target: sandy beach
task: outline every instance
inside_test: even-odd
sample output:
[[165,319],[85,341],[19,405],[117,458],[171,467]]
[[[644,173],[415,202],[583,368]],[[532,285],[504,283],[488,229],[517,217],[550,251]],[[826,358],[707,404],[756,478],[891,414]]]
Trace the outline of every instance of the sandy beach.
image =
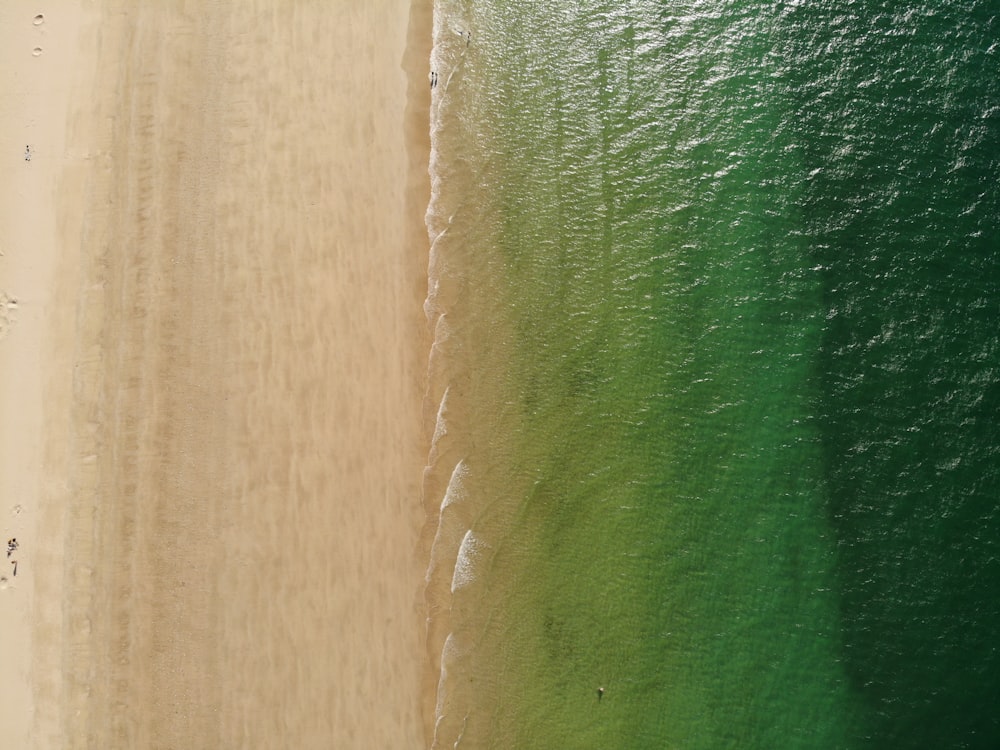
[[390,0],[291,3],[254,1],[133,3],[68,1],[49,8],[16,0],[0,8],[4,235],[0,249],[0,456],[0,521],[6,539],[17,539],[0,583],[1,724],[9,745],[28,748],[185,747],[408,748],[426,746],[433,679],[424,648],[421,476],[429,435],[422,408],[429,338],[421,305],[426,291],[427,122],[430,4]]

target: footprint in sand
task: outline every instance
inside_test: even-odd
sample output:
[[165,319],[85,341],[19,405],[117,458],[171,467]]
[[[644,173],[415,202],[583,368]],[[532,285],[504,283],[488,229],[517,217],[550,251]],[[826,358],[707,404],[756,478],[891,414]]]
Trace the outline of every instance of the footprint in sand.
[[42,48],[40,47],[35,47],[32,51],[32,55],[36,57],[40,56],[42,53]]
[[36,14],[33,19],[33,25],[40,26],[44,21],[44,14]]
[[7,334],[10,328],[16,320],[17,300],[11,297],[4,292],[0,292],[0,339],[4,338]]

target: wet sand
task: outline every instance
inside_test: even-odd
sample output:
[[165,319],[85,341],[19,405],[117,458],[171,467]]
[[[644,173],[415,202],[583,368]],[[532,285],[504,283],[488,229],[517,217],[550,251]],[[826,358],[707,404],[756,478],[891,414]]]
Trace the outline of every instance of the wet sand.
[[428,438],[422,410],[429,336],[421,306],[426,290],[427,119],[430,6],[395,0],[337,2],[108,2],[41,8],[15,1],[0,16],[13,68],[5,74],[3,118],[4,215],[17,225],[0,248],[0,289],[10,301],[0,342],[3,430],[2,529],[21,541],[19,574],[1,589],[5,664],[10,664],[0,715],[16,747],[193,747],[413,748],[426,745],[429,670],[424,656],[420,485]]

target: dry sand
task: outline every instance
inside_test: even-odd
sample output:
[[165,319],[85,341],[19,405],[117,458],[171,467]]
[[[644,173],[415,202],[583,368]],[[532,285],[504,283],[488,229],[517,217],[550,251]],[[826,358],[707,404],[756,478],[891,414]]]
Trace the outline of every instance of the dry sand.
[[18,575],[0,582],[0,719],[6,745],[25,748],[412,748],[426,746],[428,669],[423,655],[420,481],[427,440],[421,411],[428,344],[421,304],[426,288],[427,116],[428,0],[205,1],[27,3],[17,0],[0,5],[0,156],[4,169],[0,250],[0,524],[6,537],[18,537]]

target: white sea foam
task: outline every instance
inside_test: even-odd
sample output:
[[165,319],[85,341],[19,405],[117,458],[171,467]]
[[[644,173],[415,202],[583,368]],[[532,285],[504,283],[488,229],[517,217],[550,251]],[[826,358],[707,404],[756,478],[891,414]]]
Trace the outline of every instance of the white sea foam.
[[443,499],[441,505],[440,510],[442,514],[454,502],[464,499],[465,493],[464,482],[468,472],[464,459],[462,459],[456,465],[453,471]]
[[449,691],[448,677],[450,665],[459,658],[459,650],[453,634],[449,634],[442,648],[439,666],[439,676],[436,699],[434,736],[432,748],[443,748],[443,743],[447,742],[455,748],[461,739],[461,735],[464,730],[467,717],[463,720],[461,729],[458,733],[453,745],[450,737],[446,738],[445,735],[456,736],[455,726],[448,727],[454,722],[449,722],[448,709],[451,702]]
[[473,533],[470,528],[466,533],[459,548],[456,560],[451,589],[453,594],[457,591],[473,582],[475,578],[475,570],[481,559],[485,546]]
[[448,362],[448,343],[452,332],[446,314],[441,313],[437,319],[434,329],[434,338],[428,358],[428,372],[429,390],[435,384],[445,379]]
[[423,310],[428,321],[432,321],[435,317],[440,315],[437,303],[437,298],[440,287],[440,282],[436,276],[431,273],[429,268],[428,277],[428,292],[423,305]]
[[428,321],[432,321],[443,312],[439,299],[443,270],[442,261],[438,247],[439,240],[447,234],[447,227],[438,231],[435,226],[434,215],[435,198],[433,194],[424,220],[427,225],[430,242],[427,273],[428,279],[428,288],[423,307]]
[[434,578],[439,565],[454,558],[460,545],[458,536],[465,525],[460,514],[456,515],[453,509],[465,499],[465,479],[469,471],[462,459],[454,468],[440,505],[437,527],[431,549],[430,558],[424,579],[430,584]]
[[439,678],[437,692],[436,712],[439,720],[443,714],[444,704],[446,700],[447,689],[448,667],[450,663],[457,657],[457,647],[453,634],[449,634],[446,639],[442,649],[439,666]]
[[434,433],[431,443],[431,455],[435,453],[436,446],[439,440],[447,434],[448,429],[446,416],[447,410],[447,402],[451,386],[447,386],[438,407]]
[[445,313],[441,313],[438,317],[435,326],[433,347],[438,348],[442,347],[451,337],[452,331],[450,324]]

